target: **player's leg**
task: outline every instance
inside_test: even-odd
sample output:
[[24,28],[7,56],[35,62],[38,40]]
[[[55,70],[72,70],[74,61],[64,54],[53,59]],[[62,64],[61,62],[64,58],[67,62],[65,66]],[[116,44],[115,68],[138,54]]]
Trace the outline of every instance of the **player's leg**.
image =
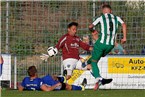
[[98,45],[95,46],[95,44],[92,52],[91,62],[90,60],[91,63],[93,76],[96,78],[100,77],[100,73],[99,69],[98,64],[97,64],[101,57],[103,53],[103,49],[102,51],[101,48],[100,49]]
[[[95,67],[96,68],[98,68],[94,65],[97,64],[100,59],[100,58],[105,56],[112,50],[114,46],[112,45],[106,45],[101,43],[97,41],[94,45],[94,47],[92,53],[92,57],[91,57],[89,61],[88,59],[88,63],[91,63],[93,69]],[[94,74],[95,79],[97,77],[99,77],[99,73],[98,75]],[[94,69],[93,72],[95,72]]]
[[66,59],[63,61],[64,69],[65,73],[66,71],[66,80],[70,79],[72,74],[72,72],[76,66],[76,63],[79,61],[77,59],[69,58],[70,59]]
[[105,49],[106,48],[103,53],[102,57],[104,57],[111,52],[111,50],[115,47],[112,45],[105,45]]
[[[105,45],[104,49],[105,47],[106,49],[104,51],[102,56],[104,57],[105,56],[112,50],[114,46],[112,45]],[[112,78],[108,79],[104,79],[104,78],[100,80],[102,86],[103,85],[107,84],[111,82],[112,82],[113,79]]]
[[[91,60],[92,71],[92,75],[96,78],[96,83],[94,89],[95,90],[97,90],[102,83],[102,81],[108,83],[110,81],[112,80],[107,81],[109,80],[103,79],[100,75],[100,74],[98,66],[98,62],[103,55],[104,53],[105,48],[106,50],[106,46],[98,42],[96,42],[93,49]],[[104,82],[103,84],[105,84]]]
[[101,84],[100,81],[102,79],[100,75],[99,67],[98,66],[98,62],[101,57],[103,52],[101,50],[100,52],[98,51],[95,52],[95,50],[92,54],[91,62],[92,70],[92,74],[96,79],[96,83],[94,87],[94,90],[97,90]]
[[87,82],[86,78],[84,78],[81,85],[72,85],[66,84],[66,90],[79,90],[84,91],[85,89],[85,85],[86,87]]

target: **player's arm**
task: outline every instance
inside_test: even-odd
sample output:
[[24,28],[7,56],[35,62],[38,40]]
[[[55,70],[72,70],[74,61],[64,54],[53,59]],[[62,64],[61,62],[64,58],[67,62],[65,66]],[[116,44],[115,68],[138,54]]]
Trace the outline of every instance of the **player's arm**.
[[49,47],[47,50],[49,56],[51,57],[56,56],[60,48],[62,48],[64,46],[67,36],[62,36],[59,40],[55,47]]
[[92,47],[85,43],[81,40],[79,42],[81,48],[82,48],[87,51],[92,51],[94,49]]
[[23,91],[25,86],[26,81],[25,78],[24,78],[22,82],[18,87],[19,92],[20,91]]
[[18,88],[19,91],[23,91],[24,87],[21,85],[19,85]]
[[41,89],[44,91],[53,91],[56,87],[61,86],[61,83],[58,83],[52,86],[48,86],[44,84],[41,86]]
[[92,33],[97,30],[94,29],[94,26],[100,23],[101,18],[100,17],[96,19],[93,23],[89,25],[89,29]]
[[127,29],[126,25],[123,20],[119,17],[117,17],[117,19],[119,23],[119,25],[120,23],[122,27],[123,37],[121,40],[122,45],[124,43],[125,43],[127,39],[126,40]]
[[3,64],[4,62],[3,58],[0,54],[0,64]]
[[47,60],[49,57],[53,57],[53,56],[57,55],[58,52],[60,48],[62,48],[64,45],[67,37],[65,35],[61,37],[55,47],[49,47],[47,50],[48,54],[42,54],[40,57],[41,59],[47,61]]
[[126,40],[127,28],[125,23],[122,23],[122,25],[123,37],[121,40],[121,42],[122,44],[126,42],[127,38]]
[[67,35],[66,37],[65,35],[61,37],[55,47],[59,50],[60,49],[63,47],[64,47],[66,39],[67,39]]
[[50,47],[47,49],[47,53],[49,54],[42,54],[40,57],[41,59],[47,61],[48,58],[51,57],[56,56],[58,52],[58,49],[55,47]]

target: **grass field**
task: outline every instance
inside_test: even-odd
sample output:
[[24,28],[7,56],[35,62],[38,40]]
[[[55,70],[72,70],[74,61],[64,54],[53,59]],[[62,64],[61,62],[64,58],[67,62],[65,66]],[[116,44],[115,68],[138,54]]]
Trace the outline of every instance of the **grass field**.
[[96,91],[92,90],[78,91],[53,91],[49,92],[35,91],[26,91],[20,92],[17,90],[2,90],[1,93],[2,93],[1,97],[145,97],[145,90],[100,90]]

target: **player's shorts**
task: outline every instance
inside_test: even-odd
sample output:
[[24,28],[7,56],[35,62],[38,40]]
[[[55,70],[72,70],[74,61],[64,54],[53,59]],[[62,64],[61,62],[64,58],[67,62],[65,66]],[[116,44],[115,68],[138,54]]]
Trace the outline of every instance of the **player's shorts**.
[[114,47],[114,45],[109,45],[103,44],[98,41],[94,44],[93,52],[92,50],[92,55],[91,59],[93,60],[97,60],[97,61],[101,59],[99,58],[106,56]]
[[76,67],[76,63],[77,65],[78,60],[73,58],[69,58],[64,60],[63,61],[63,65],[65,70],[67,70],[67,75],[71,75],[72,73],[72,69],[73,71]]

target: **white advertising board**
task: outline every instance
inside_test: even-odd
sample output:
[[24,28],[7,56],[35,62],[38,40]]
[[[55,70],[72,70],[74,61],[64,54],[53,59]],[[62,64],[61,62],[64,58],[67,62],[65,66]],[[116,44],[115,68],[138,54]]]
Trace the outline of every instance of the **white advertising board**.
[[[139,56],[108,56],[106,57],[102,57],[99,62],[98,64],[100,71],[101,76],[104,78],[113,78],[113,81],[109,84],[102,86],[100,86],[100,89],[145,89],[145,57]],[[85,78],[87,79],[87,84],[86,88],[88,89],[92,89],[94,87],[95,83],[96,82],[94,77],[92,76],[91,72],[87,70],[88,71],[78,70],[74,70],[72,77],[72,78],[67,82],[71,84],[75,84],[77,85],[82,83],[84,77]]]
[[7,54],[2,54],[2,55],[4,62],[2,68],[2,75],[0,76],[0,80],[3,81],[7,80],[11,81],[11,55]]

